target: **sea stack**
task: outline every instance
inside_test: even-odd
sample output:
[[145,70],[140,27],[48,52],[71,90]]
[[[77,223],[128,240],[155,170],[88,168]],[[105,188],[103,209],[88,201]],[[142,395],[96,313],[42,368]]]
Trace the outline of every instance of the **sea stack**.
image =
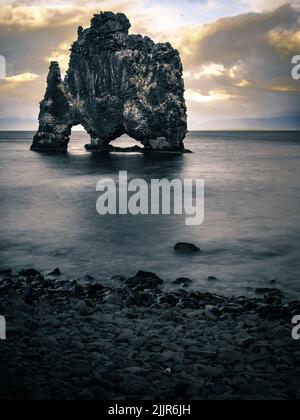
[[92,142],[86,146],[87,151],[108,151],[110,142],[125,134],[142,143],[147,151],[170,152],[184,152],[183,141],[187,131],[187,116],[184,92],[183,70],[179,52],[168,43],[154,43],[150,38],[139,35],[129,35],[130,23],[125,14],[106,12],[95,15],[91,22],[91,27],[85,30],[79,26],[77,40],[72,46],[69,67],[63,81],[58,62],[51,62],[45,97],[40,106],[39,129],[34,138],[32,150],[41,151],[67,151],[72,127],[81,124],[90,136]]

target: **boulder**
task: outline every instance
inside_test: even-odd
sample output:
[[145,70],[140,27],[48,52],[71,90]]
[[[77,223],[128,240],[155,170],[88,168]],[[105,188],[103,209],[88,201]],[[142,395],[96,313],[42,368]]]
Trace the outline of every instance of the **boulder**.
[[159,287],[159,286],[163,284],[163,280],[160,279],[156,274],[149,272],[139,271],[135,276],[131,278],[126,280],[125,283],[128,287],[140,289],[139,290],[155,289]]
[[62,276],[60,275],[62,274],[59,268],[56,268],[50,272],[49,273],[48,275],[51,276],[56,276],[54,277],[58,276]]
[[192,244],[188,243],[183,243],[177,243],[174,248],[174,250],[178,252],[189,253],[200,253],[201,251],[198,247]]
[[207,317],[208,318],[213,321],[217,321],[220,317],[221,315],[221,311],[216,307],[211,305],[207,305],[205,308],[205,313]]
[[173,285],[175,285],[183,287],[187,287],[189,286],[193,283],[191,279],[185,278],[179,278],[172,282]]

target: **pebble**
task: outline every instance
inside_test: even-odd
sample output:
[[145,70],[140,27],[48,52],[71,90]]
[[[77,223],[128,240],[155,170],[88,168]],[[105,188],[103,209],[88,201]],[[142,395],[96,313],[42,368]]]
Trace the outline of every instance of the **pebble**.
[[[204,292],[179,290],[165,293],[160,287],[164,282],[153,273],[140,271],[135,277],[123,282],[122,286],[106,288],[93,281],[81,283],[59,279],[44,279],[38,272],[28,271],[21,276],[15,275],[0,279],[1,312],[7,316],[8,341],[1,341],[0,380],[0,399],[70,399],[87,400],[102,399],[106,400],[127,399],[221,399],[288,399],[300,397],[298,390],[300,374],[299,364],[300,356],[298,343],[291,338],[291,316],[300,313],[300,302],[283,302],[276,289],[260,289],[260,297],[249,298],[241,297],[227,298]],[[24,298],[29,298],[30,304],[24,302]]]
[[129,342],[133,340],[136,336],[131,329],[127,329],[124,331],[116,337],[116,343],[120,343]]
[[93,277],[89,275],[86,275],[82,277],[79,280],[80,282],[84,284],[93,282],[94,280],[94,278]]
[[76,306],[76,310],[78,311],[81,316],[87,316],[91,314],[91,309],[87,306],[85,302],[78,302],[78,304]]
[[12,270],[10,269],[0,269],[0,276],[4,276],[13,274],[12,273]]
[[176,279],[176,280],[172,282],[172,284],[177,285],[182,287],[186,287],[190,286],[193,282],[193,281],[187,278],[180,278]]
[[95,396],[94,395],[90,390],[86,389],[82,391],[77,395],[78,400],[88,401],[92,401],[95,400]]
[[217,321],[220,318],[221,314],[220,310],[216,307],[211,305],[207,305],[205,308],[205,313],[208,318],[213,321]]

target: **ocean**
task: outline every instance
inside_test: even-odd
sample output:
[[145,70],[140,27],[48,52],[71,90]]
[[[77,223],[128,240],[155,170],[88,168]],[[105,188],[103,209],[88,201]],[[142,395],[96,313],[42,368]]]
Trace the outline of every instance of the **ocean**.
[[[32,267],[45,272],[59,266],[65,278],[74,279],[88,274],[104,285],[113,285],[117,280],[111,278],[115,275],[132,276],[139,270],[153,271],[164,279],[166,288],[172,288],[172,281],[179,277],[187,277],[193,280],[193,288],[227,295],[254,295],[256,287],[278,287],[291,299],[300,299],[300,187],[300,132],[190,132],[184,144],[193,154],[160,156],[122,153],[102,156],[86,152],[83,145],[90,141],[84,132],[73,132],[68,154],[42,154],[29,151],[34,132],[0,132],[0,198],[1,202],[0,267],[9,267],[15,270]],[[95,188],[100,178],[118,178],[119,171],[128,171],[129,178],[141,178],[149,181],[153,178],[205,179],[205,220],[202,226],[185,226],[185,216],[100,216],[96,211],[96,202],[99,195]],[[182,241],[193,243],[201,248],[202,254],[180,255],[173,251],[174,244]],[[112,144],[124,147],[133,144],[129,138],[123,137]],[[217,280],[209,281],[208,276],[215,276]],[[269,286],[274,279],[277,286]]]

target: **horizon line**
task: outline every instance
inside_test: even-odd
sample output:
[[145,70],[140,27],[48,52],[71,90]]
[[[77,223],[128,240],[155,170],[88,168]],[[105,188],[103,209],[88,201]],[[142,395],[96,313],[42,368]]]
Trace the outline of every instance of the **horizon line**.
[[[220,128],[222,129],[198,129],[188,130],[187,134],[195,132],[300,132],[300,128],[290,129],[285,128],[279,129],[261,129],[263,128],[246,129],[240,128],[242,129],[224,129]],[[4,130],[0,129],[0,133],[7,132],[30,132],[34,133],[38,130],[20,130],[6,129]],[[72,133],[84,133],[88,135],[87,131],[81,130],[73,130]],[[116,140],[121,137],[125,135],[130,136],[126,134],[119,136]]]

